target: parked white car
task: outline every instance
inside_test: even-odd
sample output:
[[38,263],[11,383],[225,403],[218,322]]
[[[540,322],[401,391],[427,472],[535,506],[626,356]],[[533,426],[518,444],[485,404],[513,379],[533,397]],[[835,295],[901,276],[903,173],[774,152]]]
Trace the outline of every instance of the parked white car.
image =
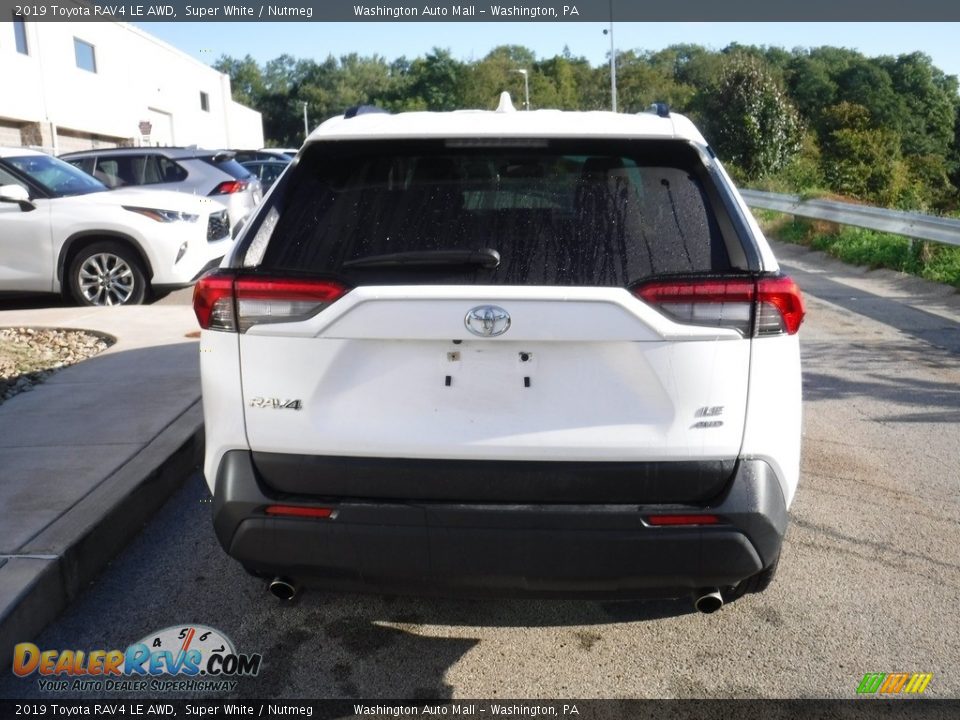
[[93,305],[138,304],[155,294],[190,285],[205,271],[216,266],[233,245],[227,209],[211,199],[174,192],[134,188],[113,190],[69,164],[44,153],[20,148],[0,148],[0,291],[64,293],[80,304]]
[[774,575],[799,475],[801,387],[798,335],[805,309],[797,286],[782,274],[764,237],[718,160],[691,122],[660,107],[655,115],[512,110],[506,102],[500,111],[347,115],[318,127],[251,221],[229,261],[196,285],[206,437],[205,475],[213,495],[214,527],[224,549],[285,599],[305,580],[329,587],[606,596],[692,595],[698,610],[711,613],[731,598],[765,589]]

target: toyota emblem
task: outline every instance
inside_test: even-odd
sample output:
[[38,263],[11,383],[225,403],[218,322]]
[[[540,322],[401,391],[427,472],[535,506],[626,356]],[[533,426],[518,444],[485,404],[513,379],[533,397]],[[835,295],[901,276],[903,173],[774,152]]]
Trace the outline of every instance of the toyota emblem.
[[483,305],[471,309],[466,315],[464,323],[466,327],[472,334],[482,337],[495,337],[503,334],[510,328],[511,318],[508,312],[500,307],[489,305]]

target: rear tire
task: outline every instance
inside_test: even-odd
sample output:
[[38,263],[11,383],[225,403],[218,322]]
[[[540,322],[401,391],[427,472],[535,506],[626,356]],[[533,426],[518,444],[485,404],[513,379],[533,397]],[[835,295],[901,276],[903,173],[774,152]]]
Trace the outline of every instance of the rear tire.
[[104,241],[92,244],[80,250],[72,260],[68,271],[67,284],[71,296],[79,305],[94,306],[134,305],[143,303],[147,296],[147,283],[142,263],[136,253],[114,241]]

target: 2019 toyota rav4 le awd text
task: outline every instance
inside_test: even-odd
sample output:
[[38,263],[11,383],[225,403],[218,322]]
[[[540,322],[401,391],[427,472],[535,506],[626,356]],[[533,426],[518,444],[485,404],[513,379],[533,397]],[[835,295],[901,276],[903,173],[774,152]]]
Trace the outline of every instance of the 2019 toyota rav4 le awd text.
[[194,305],[200,322],[206,441],[205,476],[212,492],[216,534],[226,551],[255,575],[273,579],[274,594],[290,598],[304,580],[330,587],[456,591],[460,593],[612,596],[693,595],[699,610],[714,611],[727,599],[766,588],[775,570],[799,473],[801,393],[798,335],[805,308],[795,283],[783,275],[759,228],[713,152],[686,117],[660,113],[459,111],[446,113],[362,114],[331,119],[318,128],[251,222],[227,265],[199,282]]

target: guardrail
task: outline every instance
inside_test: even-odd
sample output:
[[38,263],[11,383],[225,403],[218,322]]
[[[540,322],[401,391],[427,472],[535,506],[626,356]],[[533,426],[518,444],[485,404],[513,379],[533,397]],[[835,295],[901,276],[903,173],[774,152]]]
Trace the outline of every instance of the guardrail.
[[960,246],[960,220],[833,201],[816,199],[803,200],[798,196],[752,190],[740,190],[747,206],[781,212],[803,217],[828,221],[953,245]]

